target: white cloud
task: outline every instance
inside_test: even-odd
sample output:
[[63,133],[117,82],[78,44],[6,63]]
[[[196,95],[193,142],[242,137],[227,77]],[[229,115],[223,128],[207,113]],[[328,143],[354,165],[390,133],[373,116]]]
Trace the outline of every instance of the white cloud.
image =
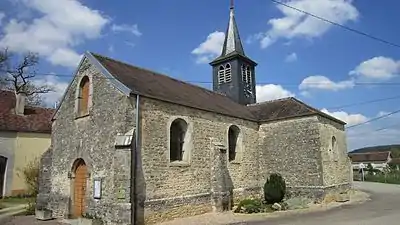
[[261,102],[266,101],[278,99],[288,97],[293,97],[296,95],[294,94],[288,90],[284,89],[281,85],[269,84],[266,85],[258,85],[256,86],[256,90],[257,102]]
[[46,75],[46,76],[35,78],[37,79],[33,80],[34,84],[39,85],[47,85],[53,87],[54,91],[47,93],[42,95],[44,102],[48,107],[53,107],[55,103],[60,101],[62,96],[67,88],[69,83],[60,79],[57,76],[53,75]]
[[285,61],[286,62],[293,62],[297,61],[297,54],[293,52],[293,53],[290,54],[286,56]]
[[33,51],[38,53],[52,63],[56,65],[61,65],[69,67],[76,66],[79,61],[80,54],[75,51],[73,47],[89,39],[94,39],[100,37],[102,30],[110,21],[98,11],[89,8],[77,0],[60,0],[56,1],[50,0],[21,0],[20,2],[26,7],[39,13],[41,15],[29,21],[14,18],[4,25],[2,31],[4,35],[0,39],[0,47],[8,47],[14,51],[18,52]]
[[130,41],[125,41],[125,44],[131,47],[135,47],[136,46],[135,43],[129,42]]
[[[289,40],[295,38],[313,38],[320,37],[330,29],[333,25],[287,7],[276,4],[277,8],[283,15],[282,17],[270,19],[268,23],[272,27],[262,35],[257,35],[262,48],[265,48],[272,44],[279,39],[285,39]],[[349,21],[354,21],[358,18],[359,13],[352,3],[352,0],[290,0],[284,2],[288,5],[335,22],[340,24],[344,24]]]
[[350,80],[335,82],[324,76],[318,75],[314,76],[310,76],[304,79],[299,86],[300,90],[309,92],[311,90],[318,90],[316,89],[323,90],[327,90],[336,91],[351,88],[353,88],[355,84],[353,80]]
[[112,31],[115,32],[129,32],[138,37],[142,35],[142,34],[139,29],[137,24],[131,25],[127,24],[123,24],[119,25],[113,24],[111,28]]
[[390,58],[385,57],[381,56],[378,56],[365,61],[359,64],[354,70],[349,73],[351,75],[355,75],[361,78],[373,79],[380,80],[387,80],[391,78],[400,74],[400,61],[396,61]]
[[221,54],[222,48],[224,41],[225,37],[225,33],[223,32],[215,31],[207,36],[207,39],[196,48],[191,53],[197,56],[196,62],[199,63],[208,63],[214,58]]
[[6,15],[2,12],[0,12],[0,27],[2,25],[3,19],[4,19]]
[[323,112],[334,117],[347,123],[347,126],[349,126],[365,122],[369,119],[367,117],[361,114],[350,114],[346,112],[342,111],[330,112],[326,109],[325,108],[321,110]]

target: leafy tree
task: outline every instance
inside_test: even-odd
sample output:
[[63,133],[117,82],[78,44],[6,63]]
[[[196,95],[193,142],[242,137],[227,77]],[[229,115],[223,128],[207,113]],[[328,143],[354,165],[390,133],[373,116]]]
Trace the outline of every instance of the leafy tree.
[[25,93],[27,96],[27,104],[36,106],[43,105],[42,93],[43,94],[53,91],[53,87],[43,84],[45,85],[38,84],[33,82],[36,75],[36,68],[39,63],[39,58],[38,54],[31,52],[24,53],[21,58],[17,58],[17,56],[13,54],[6,48],[1,50],[0,51],[0,89],[3,89],[13,91],[17,93]]

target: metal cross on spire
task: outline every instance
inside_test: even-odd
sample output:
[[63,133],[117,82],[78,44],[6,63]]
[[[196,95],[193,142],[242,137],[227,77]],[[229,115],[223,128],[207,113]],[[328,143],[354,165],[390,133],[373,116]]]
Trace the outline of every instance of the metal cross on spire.
[[230,9],[234,9],[234,0],[230,0]]

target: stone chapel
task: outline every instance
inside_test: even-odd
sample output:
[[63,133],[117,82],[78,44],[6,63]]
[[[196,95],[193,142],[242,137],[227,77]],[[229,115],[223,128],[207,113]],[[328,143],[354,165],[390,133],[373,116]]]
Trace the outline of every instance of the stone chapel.
[[86,52],[52,119],[52,129],[51,146],[41,159],[40,187],[37,202],[38,209],[51,209],[53,218],[66,218],[93,217],[100,218],[107,224],[129,224],[133,221],[143,221],[147,224],[180,216],[185,216],[229,209],[233,200],[262,194],[262,188],[270,173],[278,172],[285,178],[290,194],[306,195],[321,199],[328,193],[341,191],[350,188],[351,181],[344,123],[292,97],[270,101],[256,103],[256,63],[245,54],[235,19],[234,9],[231,5],[229,22],[221,55],[210,63],[212,67],[213,91],[172,78],[168,76],[90,52]]

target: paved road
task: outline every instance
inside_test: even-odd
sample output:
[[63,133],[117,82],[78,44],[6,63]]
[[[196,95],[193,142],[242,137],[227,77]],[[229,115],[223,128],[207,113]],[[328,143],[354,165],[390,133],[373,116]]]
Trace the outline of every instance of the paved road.
[[237,225],[296,225],[381,225],[400,224],[400,185],[395,185],[375,183],[362,183],[358,182],[354,184],[358,188],[371,194],[371,200],[365,203],[357,205],[347,205],[324,212],[319,212],[282,218],[269,219],[264,221],[241,223],[237,223]]

